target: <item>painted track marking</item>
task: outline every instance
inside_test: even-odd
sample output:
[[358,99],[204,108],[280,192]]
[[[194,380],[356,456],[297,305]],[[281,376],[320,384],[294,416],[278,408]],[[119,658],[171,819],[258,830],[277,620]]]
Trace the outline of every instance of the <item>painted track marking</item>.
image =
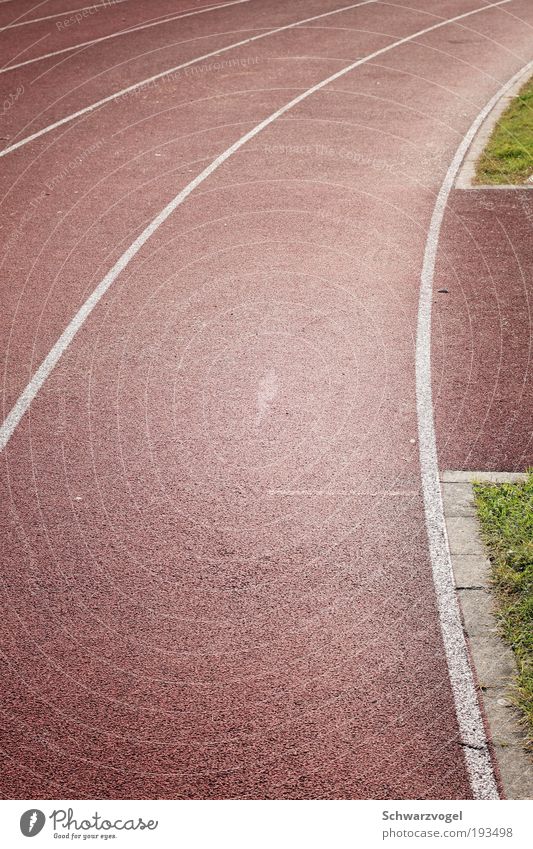
[[[503,5],[511,0],[498,0],[496,2],[439,22],[400,39],[357,60],[311,87],[271,114],[241,137],[215,159],[167,204],[133,242],[104,277],[70,322],[19,397],[0,428],[0,452],[4,449],[24,414],[61,357],[94,308],[117,277],[127,266],[140,249],[175,210],[189,195],[239,149],[277,119],[294,107],[321,89],[360,66],[397,47],[430,32],[483,11]],[[372,0],[365,1],[343,9],[365,5]]]
[[[71,15],[91,9],[108,9],[125,2],[129,2],[129,0],[113,0],[113,4],[105,3],[73,9],[34,19],[26,20],[20,20],[20,18],[28,12],[22,14],[21,16],[10,24],[0,28],[0,32],[25,25],[41,22],[59,17],[67,17]],[[43,5],[42,3],[38,5]]]
[[[44,35],[37,39],[33,42],[25,47],[17,54],[12,58],[17,58],[32,48],[37,44],[50,36],[50,33],[45,33]],[[0,73],[4,72],[4,66],[0,66]]]
[[458,602],[455,591],[442,502],[435,433],[431,378],[431,321],[434,273],[440,232],[448,197],[463,159],[479,127],[500,99],[528,69],[533,69],[531,61],[508,81],[489,101],[473,122],[460,144],[449,167],[436,200],[428,233],[421,277],[417,326],[416,351],[416,385],[420,464],[427,533],[442,634],[466,762],[475,799],[498,799],[497,790],[462,627]]
[[[444,523],[438,471],[432,403],[430,346],[432,285],[439,233],[448,196],[460,164],[475,133],[488,112],[514,81],[514,77],[489,102],[475,120],[457,150],[438,194],[429,229],[421,278],[416,350],[416,380],[421,472],[428,540],[442,633],[465,759],[474,797],[479,799],[498,798],[498,794],[469,662],[453,584]],[[282,115],[321,89],[365,63],[401,45],[432,31],[482,11],[503,5],[510,0],[499,1],[443,21],[413,33],[352,63],[308,89],[271,114],[222,153],[166,205],[123,254],[80,308],[31,379],[4,421],[0,430],[0,450],[4,449],[28,408],[72,341],[104,294],[143,246],[172,213],[190,194],[239,149]]]
[[232,1],[219,5],[210,6],[199,9],[189,11],[173,16],[166,16],[151,21],[141,25],[116,32],[94,39],[63,48],[62,49],[38,56],[13,65],[8,65],[0,69],[1,74],[11,71],[60,55],[68,53],[112,39],[164,24],[165,23],[197,15],[202,13],[250,2],[252,0],[230,0]]
[[182,69],[235,48],[246,45],[255,41],[324,17],[361,6],[378,2],[378,0],[364,0],[349,6],[344,6],[334,10],[294,22],[231,44],[161,72],[118,91],[53,123],[31,135],[7,147],[0,151],[0,158],[57,128],[83,115],[88,114],[103,105],[142,87],[150,84]]

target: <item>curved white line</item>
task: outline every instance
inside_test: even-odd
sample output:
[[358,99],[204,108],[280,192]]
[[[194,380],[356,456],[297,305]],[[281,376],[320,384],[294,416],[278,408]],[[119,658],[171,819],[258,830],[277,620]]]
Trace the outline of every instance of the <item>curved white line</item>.
[[[17,426],[44,383],[53,370],[63,354],[100,300],[115,280],[149,239],[184,200],[217,169],[246,143],[281,116],[316,92],[358,67],[399,46],[437,29],[480,12],[505,4],[511,0],[498,0],[493,3],[427,27],[375,51],[341,69],[305,91],[274,112],[241,137],[222,153],[166,205],[122,255],[91,294],[70,322],[39,367],[19,397],[0,427],[0,452],[4,450]],[[365,0],[348,8],[364,5],[374,0]]]
[[464,752],[474,796],[479,799],[499,798],[465,641],[455,589],[442,503],[435,432],[431,377],[431,321],[434,274],[440,230],[448,198],[460,166],[474,137],[484,120],[497,103],[528,69],[533,69],[533,61],[526,65],[496,93],[477,116],[461,142],[449,167],[436,200],[427,237],[420,286],[416,346],[416,387],[420,464],[427,533],[442,634]]
[[[416,347],[416,382],[421,474],[428,539],[441,628],[464,754],[474,797],[480,799],[499,798],[464,639],[453,581],[444,520],[439,480],[432,401],[430,347],[432,286],[439,233],[448,196],[458,169],[471,141],[484,118],[497,101],[529,66],[524,66],[489,102],[476,118],[457,150],[438,195],[430,224],[421,278]],[[0,430],[0,451],[4,449],[20,421],[59,360],[104,294],[142,247],[180,204],[203,182],[240,148],[278,118],[314,93],[358,67],[398,46],[434,30],[482,11],[502,5],[510,0],[499,1],[440,22],[401,39],[354,62],[304,92],[270,115],[223,152],[177,195],[149,224],[113,266],[76,314],[44,360],[4,421]]]
[[10,29],[30,24],[37,23],[56,18],[67,18],[77,13],[93,9],[97,10],[102,9],[111,9],[115,6],[125,2],[129,2],[129,0],[112,0],[112,3],[106,3],[96,4],[84,7],[64,11],[34,19],[24,20],[17,19],[15,22],[0,28],[0,32]]
[[201,8],[172,16],[165,16],[137,26],[129,28],[94,39],[83,42],[32,58],[16,64],[8,65],[0,69],[0,75],[59,55],[72,52],[76,50],[101,43],[105,41],[140,31],[184,18],[197,15],[206,12],[213,11],[235,5],[251,2],[251,0],[231,0],[231,2]]
[[24,17],[24,15],[37,9],[44,5],[49,0],[40,0],[42,1],[38,3],[31,8],[22,13],[16,18],[12,19],[12,24],[15,25],[20,19]]
[[[340,8],[291,23],[240,41],[236,42],[173,67],[124,88],[45,127],[31,135],[16,142],[0,151],[0,158],[57,128],[95,110],[103,105],[140,88],[150,85],[154,82],[192,65],[235,48],[246,45],[255,41],[304,24],[332,15],[361,6],[377,2],[379,0],[363,0],[361,2]],[[509,2],[509,0],[502,0],[502,2]]]

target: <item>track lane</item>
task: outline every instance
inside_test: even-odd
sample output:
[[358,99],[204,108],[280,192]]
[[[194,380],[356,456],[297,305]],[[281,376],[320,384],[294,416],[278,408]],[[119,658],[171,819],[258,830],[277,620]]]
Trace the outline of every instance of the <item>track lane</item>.
[[[487,746],[466,645],[448,543],[441,492],[432,389],[431,336],[435,270],[440,233],[448,200],[461,164],[482,122],[505,94],[533,68],[532,61],[527,63],[496,93],[475,118],[457,149],[448,169],[436,199],[428,232],[421,275],[416,347],[416,386],[421,475],[429,545],[444,645],[469,772],[476,799],[490,793],[491,775],[490,755]],[[492,792],[497,797],[495,785]]]
[[[32,9],[21,14],[17,13],[17,17],[10,19],[10,22],[4,25],[0,30],[17,28],[19,27],[56,19],[62,17],[79,13],[88,12],[94,9],[99,10],[95,13],[111,8],[111,7],[105,4],[94,4],[87,6],[60,11],[55,13],[34,18],[27,18],[26,15],[30,14],[30,11],[36,11],[42,4],[37,4],[37,6],[33,6]],[[114,6],[124,2],[130,2],[130,0],[114,0]]]
[[[97,304],[105,294],[116,278],[127,266],[132,259],[154,233],[189,195],[230,157],[273,122],[309,97],[367,62],[377,58],[392,49],[398,47],[448,24],[463,20],[474,14],[483,11],[482,7],[419,30],[352,63],[316,84],[281,107],[254,127],[217,157],[164,208],[124,253],[87,300],[54,346],[33,377],[2,424],[0,431],[0,451],[4,448],[23,415],[64,352]],[[496,8],[510,0],[500,0],[486,8]]]
[[[171,75],[196,62],[201,62],[225,52],[244,45],[250,41],[257,41],[286,28],[290,28],[304,24],[313,16],[307,16],[295,20],[292,16],[290,21],[271,28],[267,27],[265,32],[239,39],[216,49],[199,55],[196,45],[194,45],[195,52],[192,57],[177,65],[173,65],[148,77],[142,79],[124,88],[120,88],[108,96],[70,114],[47,126],[25,138],[20,140],[0,151],[0,157],[8,154],[49,132],[99,108],[107,103],[111,103],[120,98],[152,84],[158,80]],[[336,3],[332,3],[331,15],[344,8]],[[150,55],[152,51],[144,51],[140,58],[147,55],[150,60],[154,58]],[[220,33],[214,33],[206,37],[216,39],[220,38]],[[112,69],[116,69],[124,73],[120,63]],[[376,0],[362,0],[363,3],[369,3],[376,2]],[[187,41],[178,43],[182,50]],[[201,40],[204,45],[206,36],[202,35]],[[161,49],[159,46],[155,52],[159,54]],[[79,84],[76,88],[76,97],[78,94]],[[54,107],[58,103],[57,98],[53,105]],[[320,16],[329,12],[320,12]],[[130,64],[131,56],[126,64]],[[195,42],[192,37],[189,42]]]
[[436,289],[447,289],[451,297],[435,304],[434,356],[435,414],[442,467],[478,470],[522,471],[533,464],[531,420],[527,412],[533,408],[531,373],[531,221],[531,189],[498,190],[498,204],[494,204],[494,190],[453,191],[441,235],[440,261],[437,267]]
[[[421,161],[410,144],[425,129],[428,187],[435,179],[434,152],[445,154],[456,135],[456,91],[467,90],[460,62],[448,64],[418,44],[392,58],[388,68],[368,66],[298,115],[275,124],[265,143],[230,162],[210,190],[191,197],[186,223],[171,218],[144,262],[121,283],[57,380],[9,446],[9,492],[33,551],[28,590],[50,601],[50,612],[38,608],[30,633],[48,635],[43,658],[56,680],[50,690],[37,670],[32,734],[33,780],[24,759],[13,769],[25,791],[50,786],[79,793],[139,793],[148,780],[157,795],[317,796],[469,793],[460,762],[422,532],[416,447],[407,448],[413,423],[410,343],[416,306],[413,272],[421,255],[431,194],[415,184]],[[447,83],[449,97],[437,101],[435,118],[449,117],[450,133],[432,150],[431,121],[406,126],[405,114],[367,96],[384,84],[396,103],[405,97],[406,71]],[[21,642],[11,648],[23,674],[35,667]],[[61,726],[68,714],[69,745],[57,747]],[[25,751],[19,731],[11,728],[10,750]],[[408,100],[423,111],[427,96],[412,89]],[[307,370],[309,345],[326,356]],[[115,739],[128,776],[108,752]],[[356,139],[362,159],[342,157]],[[479,48],[484,66],[498,65],[489,51]],[[213,400],[207,408],[195,388],[203,386]],[[273,182],[256,180],[261,161]],[[372,158],[377,133],[384,163]],[[9,575],[9,590],[19,599],[16,576]],[[23,606],[15,605],[12,624],[25,615]],[[112,625],[121,619],[130,623],[130,634]],[[381,621],[380,635],[360,636]],[[181,563],[178,586],[168,571]],[[401,499],[389,495],[391,473]],[[326,151],[317,152],[327,121]],[[125,376],[115,379],[117,361],[123,364]],[[480,74],[477,91],[492,84]],[[83,561],[91,571],[84,578],[77,567]],[[84,392],[82,376],[89,376],[90,396]],[[399,621],[410,639],[398,640]],[[354,101],[361,120],[353,125]],[[72,756],[79,768],[73,783]],[[50,446],[50,422],[57,436]]]
[[[196,15],[202,14],[253,1],[251,0],[229,0],[229,2],[209,5],[201,9],[191,8],[178,13],[175,9],[160,16],[147,18],[144,15],[140,23],[129,21],[127,26],[122,25],[110,31],[109,21],[103,21],[103,34],[99,35],[93,31],[95,27],[91,27],[91,37],[85,41],[81,41],[82,33],[76,32],[77,40],[71,45],[59,47],[58,45],[65,42],[59,31],[52,31],[48,28],[35,26],[33,30],[27,33],[28,48],[24,49],[24,61],[8,61],[0,70],[1,74],[12,73],[18,69],[46,61],[69,53],[77,54],[92,47],[112,39],[125,37],[131,34]],[[32,49],[35,42],[40,40],[39,35],[40,30],[45,30],[47,52],[43,53]]]

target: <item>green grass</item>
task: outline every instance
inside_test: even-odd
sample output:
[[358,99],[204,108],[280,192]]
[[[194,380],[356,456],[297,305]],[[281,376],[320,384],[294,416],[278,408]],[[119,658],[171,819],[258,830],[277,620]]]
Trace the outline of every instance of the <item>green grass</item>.
[[516,702],[524,713],[529,726],[530,740],[533,740],[533,471],[529,471],[527,481],[514,484],[474,484],[474,492],[483,539],[488,547],[492,566],[492,581],[496,594],[498,617],[503,638],[513,647],[518,667],[518,677],[516,685]]
[[479,184],[523,184],[533,173],[533,76],[522,88],[501,116],[492,133],[485,149],[477,163],[474,183]]

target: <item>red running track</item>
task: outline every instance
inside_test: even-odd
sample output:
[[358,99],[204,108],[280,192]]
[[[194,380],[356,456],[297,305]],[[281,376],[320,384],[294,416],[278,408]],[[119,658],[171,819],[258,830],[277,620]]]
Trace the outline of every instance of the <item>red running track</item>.
[[[8,147],[87,106],[152,75],[261,33],[266,36],[203,61],[45,133],[1,158],[4,311],[0,322],[5,416],[74,315],[123,252],[170,200],[235,141],[293,98],[346,66],[386,46],[388,50],[311,95],[263,129],[198,186],[150,238],[103,296],[37,395],[2,454],[2,796],[24,798],[461,798],[472,796],[443,645],[426,534],[418,456],[414,358],[420,273],[431,213],[448,164],[472,120],[503,83],[532,58],[533,7],[527,0],[511,0],[451,24],[445,21],[487,5],[470,0],[371,3],[268,35],[271,30],[342,8],[334,0],[250,1],[137,31],[0,74],[5,99],[2,141]],[[58,31],[55,19],[0,32],[9,63],[65,48],[167,15],[201,9],[198,3],[129,0]],[[69,0],[55,0],[32,12],[32,3],[16,4],[26,18],[69,12]],[[443,21],[445,25],[395,47],[399,40]],[[15,11],[0,5],[1,25],[8,26]]]
[[445,225],[441,237],[441,258],[435,283],[437,292],[434,313],[435,332],[433,357],[435,377],[436,415],[441,464],[444,468],[457,469],[523,471],[533,460],[531,422],[533,406],[531,293],[533,289],[533,203],[531,188],[455,190],[450,199]]

